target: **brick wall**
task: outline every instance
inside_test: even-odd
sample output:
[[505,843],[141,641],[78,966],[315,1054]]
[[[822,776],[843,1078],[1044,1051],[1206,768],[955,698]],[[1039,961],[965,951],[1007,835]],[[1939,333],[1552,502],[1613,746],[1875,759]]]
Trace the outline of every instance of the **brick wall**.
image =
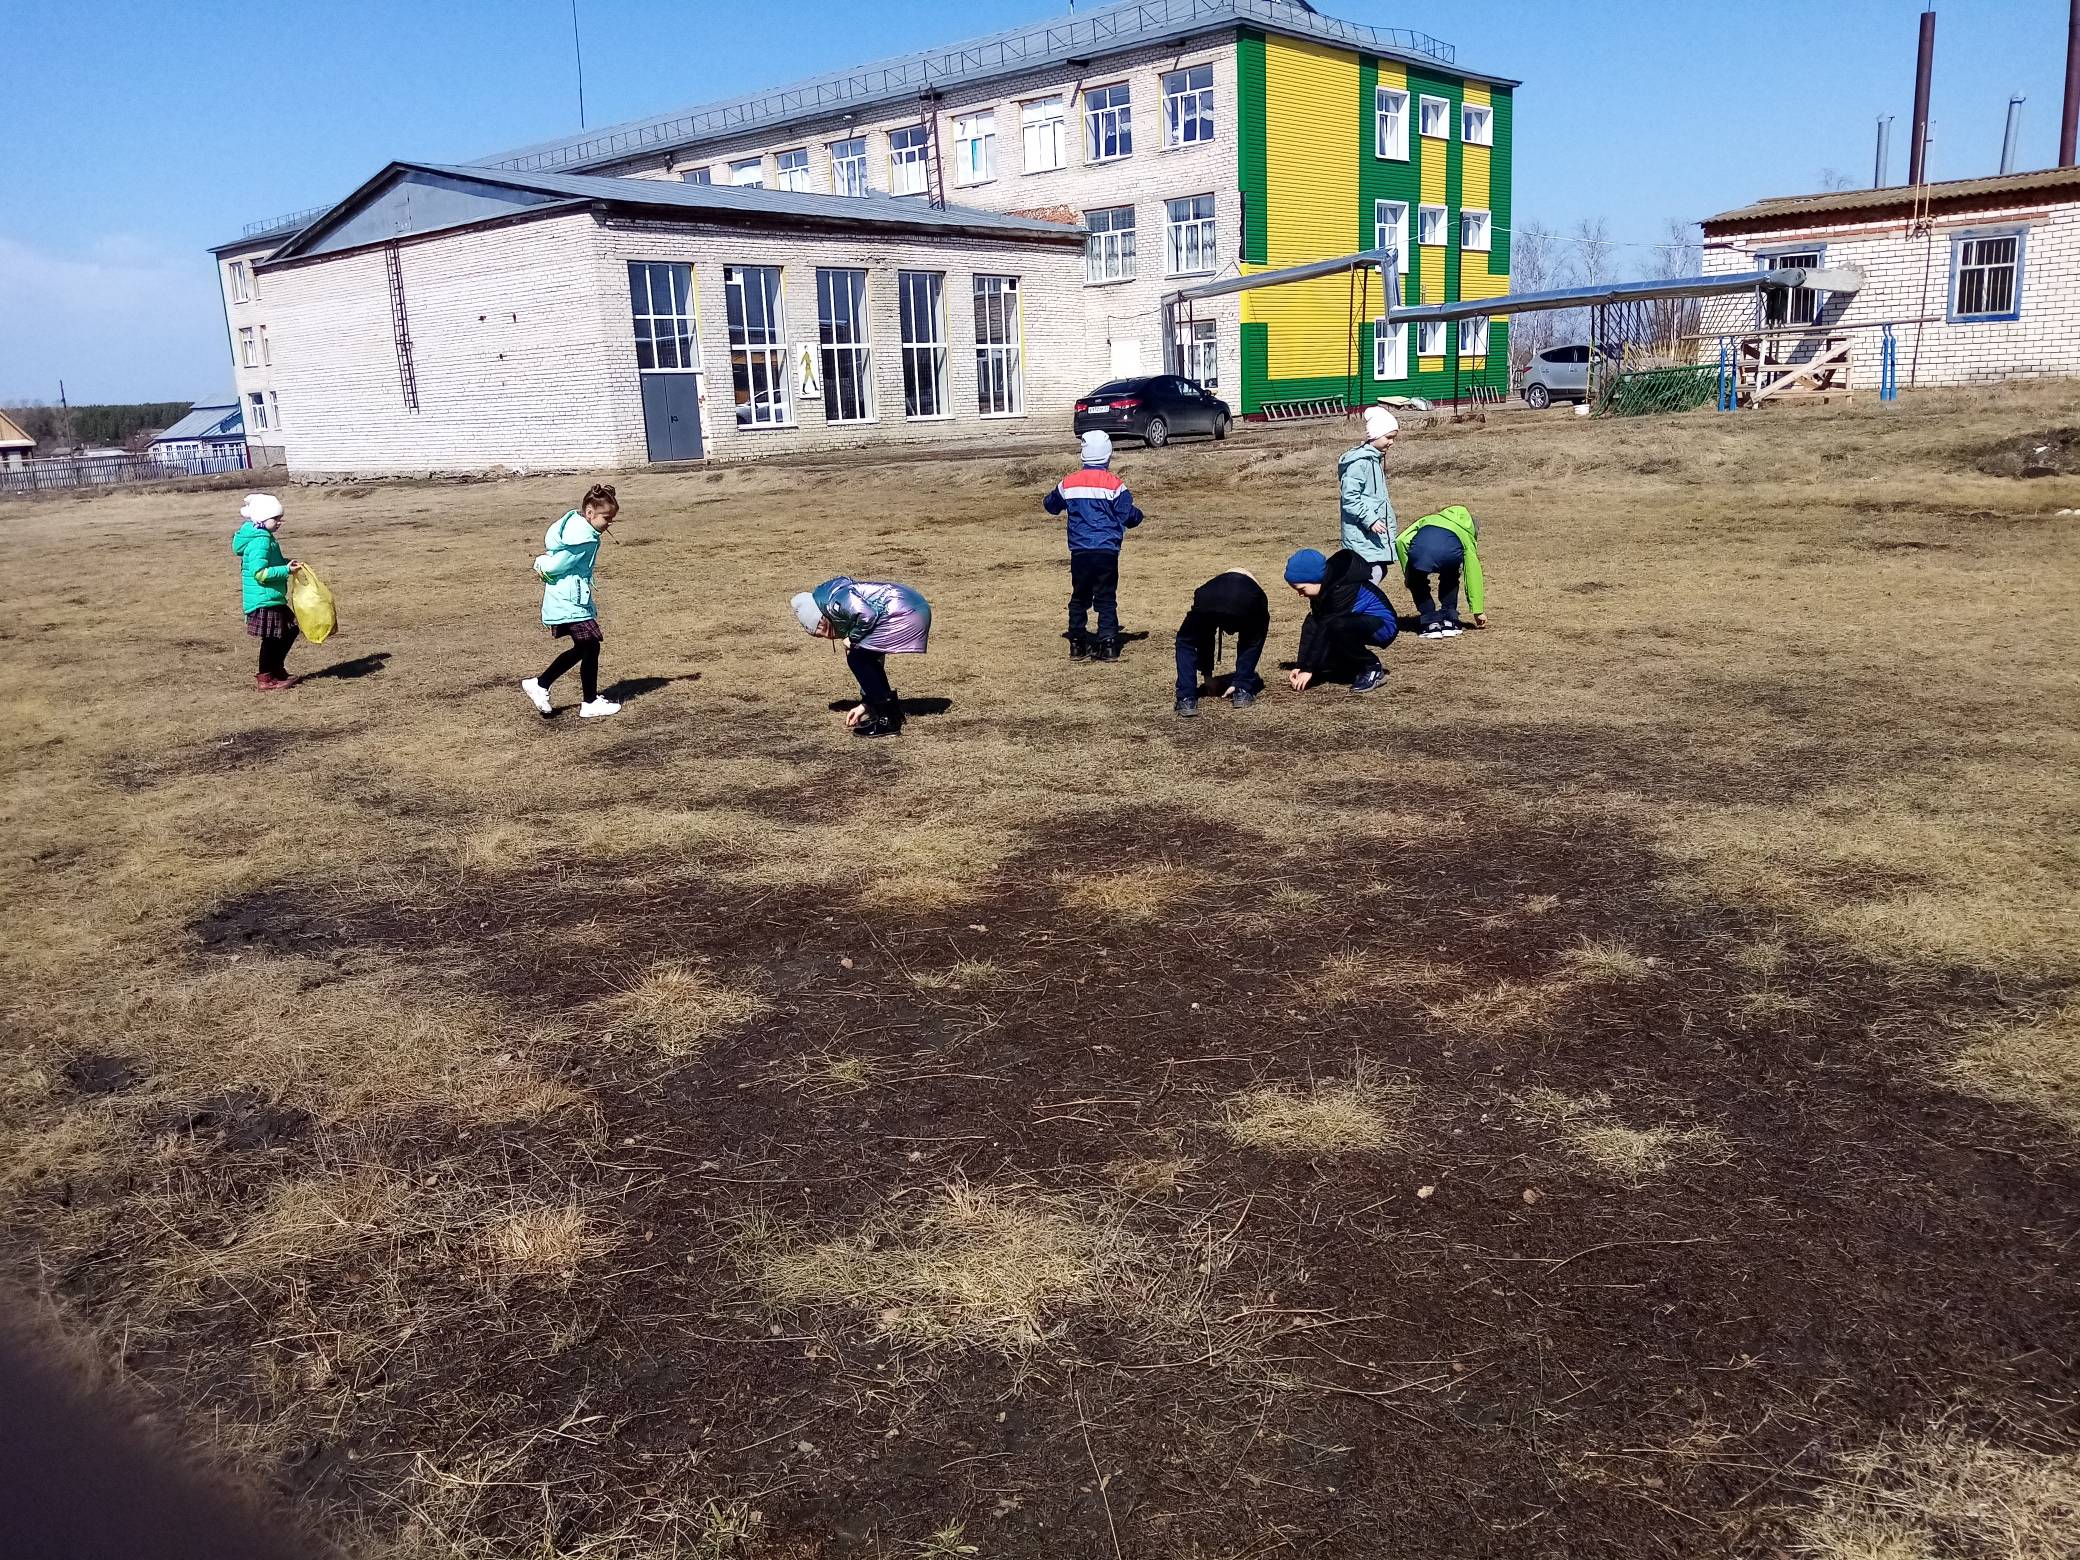
[[[1217,247],[1224,273],[1232,274],[1241,246],[1242,203],[1238,179],[1236,50],[1232,34],[1108,57],[1079,72],[1067,68],[1009,83],[991,83],[948,96],[935,115],[947,202],[1004,212],[1059,208],[1078,212],[1130,204],[1136,209],[1137,275],[1130,281],[1084,286],[1079,302],[1084,326],[1080,389],[1090,389],[1138,350],[1140,372],[1161,372],[1160,299],[1164,293],[1205,277],[1165,277],[1165,202],[1209,192],[1216,197]],[[728,182],[728,163],[757,155],[772,188],[777,152],[807,148],[812,192],[832,191],[829,145],[850,135],[865,138],[870,186],[881,192],[890,189],[888,131],[921,122],[919,110],[879,112],[850,126],[837,122],[710,144],[696,154],[654,155],[600,172],[674,179],[684,170],[707,166],[716,182]],[[1213,65],[1216,133],[1210,142],[1165,148],[1162,74],[1201,63]],[[1102,163],[1087,162],[1082,90],[1123,82],[1131,87],[1134,150],[1131,157]],[[1067,167],[1027,173],[1023,167],[1022,103],[1059,94],[1068,99]],[[956,183],[954,121],[991,108],[996,115],[996,178],[981,184]],[[1222,393],[1233,403],[1240,383],[1239,299],[1232,296],[1199,302],[1196,318],[1216,321]]]
[[[1947,385],[2025,377],[2080,376],[2080,202],[1992,210],[1938,218],[1927,233],[1910,234],[1904,221],[1854,220],[1854,213],[1824,226],[1804,226],[1707,238],[1737,246],[1705,250],[1705,269],[1715,275],[1764,267],[1771,253],[1793,248],[1821,247],[1825,266],[1857,266],[1867,277],[1863,289],[1845,301],[1829,303],[1816,329],[1839,325],[1854,338],[1852,384],[1873,388],[1877,382],[1880,332],[1873,327],[1882,322],[1924,322],[1896,324],[1900,384]],[[2013,321],[1951,321],[1952,246],[1960,233],[2016,228],[2024,230],[2020,315]]]
[[[917,237],[812,236],[661,222],[609,221],[580,213],[430,237],[400,245],[420,410],[406,411],[399,381],[383,252],[373,249],[264,273],[276,330],[275,375],[282,401],[296,408],[284,435],[290,467],[301,473],[618,467],[644,463],[647,451],[626,273],[630,260],[691,262],[702,342],[704,447],[711,457],[730,459],[885,442],[992,437],[1011,427],[1067,431],[1069,405],[1082,386],[1081,255],[1074,246]],[[735,420],[722,271],[729,264],[779,266],[792,381],[794,346],[817,341],[815,268],[821,264],[867,269],[877,422],[827,425],[820,400],[794,396],[794,421],[787,427],[739,429]],[[904,419],[895,272],[903,268],[944,272],[951,416],[944,421]],[[1026,411],[1015,418],[983,418],[977,413],[971,278],[978,271],[1021,277]]]

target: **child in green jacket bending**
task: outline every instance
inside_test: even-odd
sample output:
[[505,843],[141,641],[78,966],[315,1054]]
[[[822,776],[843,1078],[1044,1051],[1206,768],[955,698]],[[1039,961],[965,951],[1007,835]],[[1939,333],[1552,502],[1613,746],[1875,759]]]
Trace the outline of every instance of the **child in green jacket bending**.
[[273,495],[255,493],[247,496],[240,511],[243,522],[231,542],[240,563],[242,602],[248,634],[260,640],[256,686],[261,691],[281,691],[295,686],[299,680],[286,673],[286,656],[298,636],[298,628],[288,604],[287,587],[299,564],[283,556],[276,534],[284,514],[284,505]]
[[[1483,572],[1477,550],[1478,524],[1464,506],[1452,506],[1412,523],[1398,538],[1403,562],[1404,580],[1414,601],[1421,624],[1421,637],[1425,640],[1459,636],[1463,631],[1459,620],[1458,593],[1462,572],[1473,626],[1485,627],[1485,596]],[[1433,599],[1429,576],[1436,575],[1437,591]]]

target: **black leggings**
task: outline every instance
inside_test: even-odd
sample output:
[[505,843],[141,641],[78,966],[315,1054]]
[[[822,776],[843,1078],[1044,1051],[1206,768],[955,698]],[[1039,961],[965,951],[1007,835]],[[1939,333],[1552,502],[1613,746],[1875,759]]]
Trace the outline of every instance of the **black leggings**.
[[258,670],[261,675],[279,678],[286,677],[286,658],[298,636],[298,630],[292,625],[287,636],[280,638],[261,638],[259,643]]
[[583,697],[588,703],[598,697],[598,668],[601,643],[598,639],[573,643],[556,656],[537,681],[546,689],[575,665],[580,671]]

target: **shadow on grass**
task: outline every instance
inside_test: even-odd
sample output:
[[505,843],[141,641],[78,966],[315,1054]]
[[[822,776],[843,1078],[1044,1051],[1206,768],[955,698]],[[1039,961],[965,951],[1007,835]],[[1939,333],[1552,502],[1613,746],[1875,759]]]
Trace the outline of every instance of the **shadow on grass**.
[[637,699],[675,683],[701,680],[701,672],[692,672],[675,676],[648,676],[624,678],[602,689],[602,697],[619,702],[626,702]]
[[[946,714],[952,707],[953,700],[943,697],[906,698],[899,697],[898,702],[904,717],[926,717]],[[834,713],[845,713],[856,707],[861,701],[856,698],[844,698],[828,702],[827,708]]]
[[336,679],[348,680],[361,678],[381,671],[392,657],[392,652],[375,652],[363,656],[337,662],[305,674],[303,680]]

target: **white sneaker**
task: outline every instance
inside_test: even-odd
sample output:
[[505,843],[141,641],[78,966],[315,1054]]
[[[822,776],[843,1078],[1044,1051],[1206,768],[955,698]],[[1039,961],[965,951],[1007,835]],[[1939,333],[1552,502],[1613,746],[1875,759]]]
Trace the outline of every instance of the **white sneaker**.
[[1433,623],[1422,628],[1419,637],[1426,640],[1433,640],[1448,637],[1443,623]]
[[1461,637],[1464,632],[1463,628],[1455,622],[1448,622],[1439,625],[1439,632],[1441,637]]
[[552,714],[553,707],[549,690],[541,685],[537,679],[531,677],[521,681],[520,686],[522,692],[542,716],[547,717]]
[[602,718],[612,716],[619,713],[622,707],[619,703],[609,700],[602,696],[582,702],[579,708],[579,716],[584,719]]

